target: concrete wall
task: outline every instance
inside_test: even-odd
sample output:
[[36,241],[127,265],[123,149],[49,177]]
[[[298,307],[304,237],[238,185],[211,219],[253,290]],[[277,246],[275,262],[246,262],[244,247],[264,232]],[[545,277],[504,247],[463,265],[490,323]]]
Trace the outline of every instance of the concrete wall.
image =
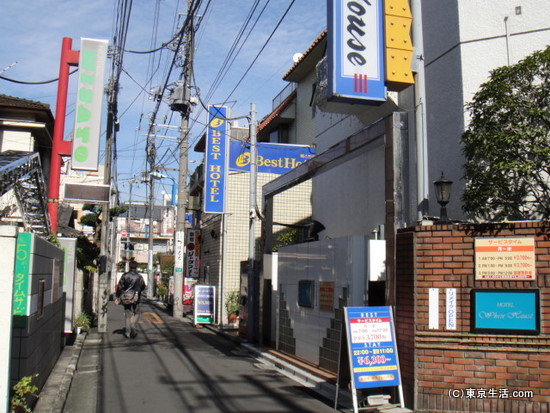
[[[429,164],[429,182],[436,181],[443,170],[446,177],[454,182],[452,201],[448,206],[450,217],[461,218],[463,214],[458,201],[463,191],[462,166],[464,162],[459,142],[462,132],[469,122],[465,104],[470,101],[481,84],[487,80],[492,69],[506,65],[508,51],[512,65],[537,50],[541,50],[550,44],[550,9],[546,0],[466,1],[422,0],[424,40],[424,54],[426,69],[426,99]],[[432,188],[430,188],[430,213],[438,216],[438,208]],[[508,49],[506,43],[506,25],[510,34]]]
[[0,285],[0,382],[0,411],[8,411],[9,398],[10,394],[10,370],[12,323],[12,317],[14,269],[16,246],[17,228],[9,226],[0,226],[0,252],[0,265],[4,270],[2,279]]
[[[422,226],[400,230],[397,236],[396,283],[397,289],[396,328],[403,383],[408,406],[418,412],[479,412],[550,411],[550,231],[547,222],[521,222],[488,225]],[[472,331],[471,311],[472,305],[470,295],[473,288],[501,290],[522,289],[538,290],[540,295],[540,335],[531,335],[517,333],[481,333]],[[503,280],[499,281],[475,280],[475,238],[503,238],[515,236],[533,238],[535,243],[536,280],[526,281]],[[450,288],[456,292],[456,328],[448,328],[446,322],[446,293]],[[439,290],[439,299],[430,304],[429,289]],[[430,327],[430,307],[439,325]],[[495,391],[495,396],[482,397],[482,389]],[[523,392],[521,397],[515,396],[513,392]],[[467,396],[467,389],[472,389],[470,397]],[[439,304],[439,313],[436,309],[435,303]],[[503,396],[505,390],[508,397]]]
[[[336,372],[337,368],[339,345],[344,306],[362,306],[368,304],[369,285],[368,280],[370,251],[368,237],[356,236],[293,245],[281,248],[278,253],[278,274],[274,279],[278,284],[273,302],[278,304],[277,349],[299,357],[312,363]],[[313,281],[313,301],[311,307],[299,305],[299,285],[300,281]],[[383,254],[378,253],[378,259],[384,261]],[[332,295],[328,292],[332,288]]]
[[[201,220],[201,268],[208,267],[206,283],[216,286],[218,316],[218,322],[226,324],[227,316],[225,309],[225,297],[229,292],[240,289],[240,276],[241,262],[248,260],[249,220],[249,173],[237,172],[229,172],[226,190],[226,212],[223,216],[208,214],[203,214]],[[277,196],[277,200],[274,210],[274,222],[293,224],[311,216],[311,183],[305,183]],[[262,196],[261,187],[279,175],[259,173],[257,177],[258,186],[257,195],[258,208],[262,211]],[[261,252],[259,244],[261,229],[261,222],[257,219],[255,227],[256,249],[256,256],[260,257]],[[212,238],[212,231],[216,234]]]
[[312,86],[316,79],[315,73],[313,71],[307,76],[297,85],[296,108],[296,120],[293,124],[292,127],[296,128],[296,136],[295,141],[289,142],[292,143],[310,145],[314,142],[314,134],[315,130],[314,125],[313,110],[314,106],[310,106],[312,94]]
[[[43,386],[58,358],[62,350],[64,343],[63,337],[65,313],[65,298],[63,292],[63,268],[64,254],[61,249],[39,237],[31,235],[29,270],[25,275],[28,279],[28,287],[26,309],[23,314],[14,316],[14,322],[11,353],[11,376],[13,385],[19,378],[37,373],[39,374],[36,383],[39,388]],[[23,249],[18,245],[18,254],[21,258]]]
[[77,238],[58,238],[59,242],[65,254],[63,272],[63,290],[65,294],[65,319],[64,323],[65,333],[69,333],[73,331],[73,321],[82,310],[82,292],[83,276],[82,271],[77,269],[76,254],[76,250]]
[[370,235],[374,229],[385,223],[385,195],[384,191],[385,179],[385,164],[384,139],[379,139],[351,160],[317,176],[312,179],[313,185],[312,197],[313,201],[313,218],[325,225],[326,231],[321,235],[333,238],[356,235]]

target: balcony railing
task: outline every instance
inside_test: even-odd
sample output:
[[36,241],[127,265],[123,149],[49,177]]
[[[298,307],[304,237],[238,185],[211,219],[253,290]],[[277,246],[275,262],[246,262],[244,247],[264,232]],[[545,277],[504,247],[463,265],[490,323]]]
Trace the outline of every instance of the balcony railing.
[[296,91],[297,83],[293,82],[290,82],[272,101],[272,110],[273,110],[279,106],[295,89]]

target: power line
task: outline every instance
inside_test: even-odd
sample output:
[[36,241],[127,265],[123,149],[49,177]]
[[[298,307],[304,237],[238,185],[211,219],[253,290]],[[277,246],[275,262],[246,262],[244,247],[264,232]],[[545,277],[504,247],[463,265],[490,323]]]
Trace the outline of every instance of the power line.
[[[276,32],[280,26],[295,2],[295,0],[292,0],[272,31],[268,38],[264,43],[260,50],[246,70],[230,93],[225,99],[223,104],[229,101],[230,98],[236,90],[240,85],[251,69],[259,57],[265,49]],[[193,120],[193,124],[196,123],[201,112],[200,111]],[[202,106],[206,108],[206,106],[199,96],[199,100]],[[201,136],[204,132],[204,128],[200,134]],[[265,5],[264,8],[261,13],[265,10]]]
[[[43,85],[52,83],[56,82],[60,79],[59,78],[49,79],[51,80],[39,81],[23,81],[10,78],[0,75],[0,79],[8,81],[14,83],[18,84],[31,85]],[[77,72],[79,68],[76,68],[69,73],[69,76]]]
[[[224,60],[213,81],[209,91],[207,92],[206,99],[208,101],[223,79],[222,74],[226,74],[229,69],[227,66],[231,58],[234,53],[236,48],[246,29],[256,9],[259,4],[259,0],[256,0],[253,4],[239,31],[230,48]],[[268,1],[266,5],[270,2]]]
[[240,79],[225,100],[228,101],[229,99],[244,79],[255,63],[270,41],[277,30],[295,2],[295,0],[292,0],[285,12],[279,20],[277,24],[264,44],[254,59]]

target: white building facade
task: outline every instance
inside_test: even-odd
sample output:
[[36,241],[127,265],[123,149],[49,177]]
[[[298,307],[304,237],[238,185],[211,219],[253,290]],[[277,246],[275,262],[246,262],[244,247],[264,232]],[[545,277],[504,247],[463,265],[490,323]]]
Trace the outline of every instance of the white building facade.
[[[296,99],[296,123],[312,128],[316,157],[307,163],[265,185],[262,192],[269,208],[281,206],[274,197],[291,189],[298,182],[312,182],[312,219],[321,223],[324,228],[319,234],[319,244],[307,248],[330,257],[330,251],[318,248],[329,248],[330,240],[360,237],[386,240],[386,276],[385,297],[386,305],[394,305],[392,278],[395,232],[398,228],[422,223],[428,224],[440,214],[432,184],[442,175],[454,182],[448,210],[451,220],[465,220],[460,200],[464,185],[462,179],[464,159],[460,143],[461,136],[468,124],[468,115],[464,108],[484,81],[488,80],[492,69],[518,61],[535,51],[545,49],[550,43],[550,8],[544,0],[519,1],[425,0],[410,0],[413,17],[414,69],[417,83],[398,93],[390,93],[387,102],[379,106],[327,102],[322,96],[322,60],[326,46],[326,32],[316,38],[300,60],[289,71],[283,79],[296,83],[297,94],[310,99]],[[327,278],[319,271],[317,278],[308,276],[315,284],[312,308],[299,307],[296,301],[297,281],[290,270],[293,252],[285,255],[284,265],[280,262],[278,268],[279,285],[274,285],[274,296],[286,298],[273,306],[273,320],[280,325],[271,331],[270,342],[276,347],[321,365],[322,343],[331,318],[337,317],[339,307],[348,303],[355,305],[369,305],[368,299],[358,304],[353,286],[338,283],[337,268],[333,304],[334,314],[328,313],[317,331],[309,333],[319,337],[318,348],[310,342],[299,343],[302,331],[285,335],[286,342],[281,341],[280,331],[306,325],[313,315],[319,313],[321,295],[319,284],[334,281],[334,273]],[[263,253],[272,254],[267,247]]]

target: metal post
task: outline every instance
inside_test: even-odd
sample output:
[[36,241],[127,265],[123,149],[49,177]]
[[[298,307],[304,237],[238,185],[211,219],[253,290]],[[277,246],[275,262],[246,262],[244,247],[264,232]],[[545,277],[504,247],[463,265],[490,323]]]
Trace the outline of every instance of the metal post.
[[250,181],[249,216],[249,240],[248,263],[248,302],[247,339],[252,342],[256,340],[256,336],[257,312],[256,303],[258,299],[257,295],[255,269],[255,231],[256,209],[257,164],[256,143],[256,115],[255,104],[251,102],[250,117]]
[[188,196],[187,178],[188,162],[188,125],[190,112],[189,91],[189,82],[191,75],[194,46],[194,31],[191,13],[192,0],[188,0],[189,26],[187,33],[187,40],[184,51],[184,63],[182,72],[183,86],[183,92],[181,104],[176,107],[181,113],[181,135],[179,149],[178,201],[177,203],[176,224],[174,252],[175,257],[174,274],[174,295],[173,316],[177,319],[183,319],[184,260],[186,251],[185,234],[185,216],[187,208]]
[[48,210],[50,218],[52,235],[57,233],[59,193],[61,162],[61,155],[70,155],[72,142],[63,140],[69,79],[69,66],[78,66],[79,52],[71,50],[72,43],[72,39],[65,37],[62,41],[62,46],[60,62],[59,76],[56,105],[56,112],[53,135],[48,192]]
[[422,11],[421,0],[412,0],[411,7],[413,18],[412,29],[413,41],[415,48],[416,69],[415,82],[415,117],[416,129],[415,133],[416,137],[417,177],[417,187],[418,219],[420,220],[429,213],[429,195],[428,168],[428,154],[426,104],[425,77],[425,68],[422,20]]
[[[153,257],[154,235],[154,216],[153,212],[154,208],[154,179],[152,175],[154,166],[154,155],[153,157],[153,161],[151,165],[151,170],[149,174],[149,215],[148,249],[147,281],[147,297],[152,300],[153,296],[153,285],[154,281],[153,276]],[[153,154],[154,152],[155,139],[153,135],[151,138],[151,144],[153,148]]]

